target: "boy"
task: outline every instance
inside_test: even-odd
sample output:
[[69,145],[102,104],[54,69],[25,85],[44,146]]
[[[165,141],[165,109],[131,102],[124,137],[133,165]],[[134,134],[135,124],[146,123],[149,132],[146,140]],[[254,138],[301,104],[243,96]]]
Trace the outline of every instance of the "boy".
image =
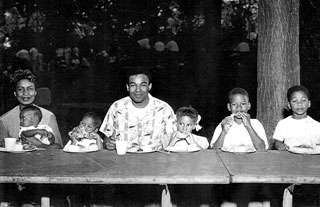
[[202,149],[207,149],[209,145],[208,141],[206,137],[198,136],[191,133],[194,129],[197,131],[201,129],[201,127],[199,124],[200,119],[201,119],[199,114],[198,114],[197,110],[191,107],[182,107],[177,110],[176,114],[177,122],[177,131],[172,134],[169,144],[169,147],[173,147],[184,148],[188,149],[188,146],[190,146],[193,144],[197,146],[197,148]]
[[251,107],[249,100],[249,96],[246,90],[241,88],[234,88],[229,92],[228,96],[229,102],[227,105],[228,110],[231,112],[231,115],[224,118],[219,125],[215,129],[213,137],[211,141],[211,147],[217,150],[223,147],[238,146],[250,146],[254,147],[258,151],[265,151],[268,147],[268,143],[265,132],[264,128],[260,122],[256,119],[250,119],[250,115],[248,113]]
[[288,89],[287,94],[288,104],[288,108],[292,110],[292,115],[284,119],[279,121],[276,127],[273,137],[275,141],[275,148],[278,150],[287,150],[291,147],[298,146],[311,147],[313,148],[316,144],[320,144],[320,123],[316,121],[309,116],[307,114],[308,109],[311,105],[310,98],[310,94],[307,88],[301,85],[297,85]]
[[81,121],[78,126],[73,128],[73,130],[68,133],[69,136],[71,140],[66,144],[68,145],[70,150],[70,145],[76,147],[80,150],[82,149],[86,150],[95,149],[102,149],[103,147],[102,140],[99,134],[97,133],[101,124],[101,120],[99,116],[96,113],[92,112],[89,112],[85,113]]
[[[19,136],[22,140],[22,141],[33,139],[34,141],[31,141],[33,144],[39,147],[45,145],[53,145],[55,141],[55,138],[51,128],[47,125],[39,125],[40,122],[42,118],[42,114],[40,109],[34,105],[30,105],[23,108],[20,112],[20,129]],[[38,140],[34,140],[33,138],[35,138]]]

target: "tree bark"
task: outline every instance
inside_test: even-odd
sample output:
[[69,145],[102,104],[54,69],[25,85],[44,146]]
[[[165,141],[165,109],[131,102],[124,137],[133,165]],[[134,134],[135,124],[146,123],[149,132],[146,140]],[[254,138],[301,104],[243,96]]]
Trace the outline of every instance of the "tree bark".
[[286,97],[286,92],[289,87],[300,83],[299,39],[299,0],[259,0],[259,12],[258,23],[259,27],[258,52],[258,72],[257,79],[258,83],[257,98],[257,118],[261,121],[265,128],[267,136],[270,141],[277,123],[277,122],[283,118],[283,113],[286,107],[287,102]]

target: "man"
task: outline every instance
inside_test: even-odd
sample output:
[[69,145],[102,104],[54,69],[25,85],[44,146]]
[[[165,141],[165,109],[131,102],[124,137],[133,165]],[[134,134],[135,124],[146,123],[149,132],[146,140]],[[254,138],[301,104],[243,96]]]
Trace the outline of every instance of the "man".
[[107,136],[105,143],[108,150],[115,150],[115,140],[120,138],[126,140],[131,144],[138,144],[140,147],[144,145],[152,145],[157,149],[167,146],[169,137],[173,131],[174,113],[171,107],[167,103],[152,96],[149,93],[152,87],[152,80],[150,72],[141,68],[131,68],[127,75],[127,81],[126,88],[130,95],[113,103],[109,109],[99,130]]

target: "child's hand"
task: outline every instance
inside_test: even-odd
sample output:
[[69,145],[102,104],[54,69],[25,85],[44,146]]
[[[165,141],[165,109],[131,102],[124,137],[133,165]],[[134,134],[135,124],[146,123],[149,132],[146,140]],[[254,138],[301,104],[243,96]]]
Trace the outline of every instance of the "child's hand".
[[100,135],[96,132],[91,132],[89,135],[89,139],[97,139],[95,140],[100,139],[101,139]]
[[246,127],[251,127],[250,116],[251,115],[245,112],[239,112],[238,114],[242,119],[243,125]]
[[277,149],[281,151],[286,151],[290,148],[284,143],[278,143],[277,145]]
[[234,123],[233,116],[228,116],[224,118],[221,122],[222,130],[226,132],[228,132],[233,123]]

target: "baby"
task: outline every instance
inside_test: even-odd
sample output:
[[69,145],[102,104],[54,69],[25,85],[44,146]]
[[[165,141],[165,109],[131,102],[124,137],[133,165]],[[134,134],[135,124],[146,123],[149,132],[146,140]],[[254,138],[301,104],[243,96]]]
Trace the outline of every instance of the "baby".
[[[46,125],[41,125],[39,124],[42,118],[42,114],[41,110],[37,107],[32,105],[33,106],[27,106],[23,108],[20,112],[20,129],[19,136],[23,143],[24,142],[33,137],[37,139],[42,143],[40,144],[49,145],[53,145],[55,141],[55,139],[54,135],[50,126]],[[38,146],[39,145],[34,143],[34,144]]]
[[197,131],[201,129],[199,122],[201,118],[196,109],[195,109],[191,107],[182,107],[177,110],[176,114],[177,122],[177,131],[173,132],[170,139],[168,147],[171,148],[188,150],[189,146],[195,146],[199,149],[207,149],[209,145],[207,138],[193,134],[192,135],[192,131],[195,129]]
[[71,130],[68,134],[71,140],[67,144],[71,145],[76,146],[81,150],[86,150],[101,149],[103,148],[102,141],[102,140],[99,134],[97,133],[99,128],[101,124],[101,120],[96,113],[92,112],[87,112],[83,117],[80,123],[77,127],[74,127],[72,131]]

